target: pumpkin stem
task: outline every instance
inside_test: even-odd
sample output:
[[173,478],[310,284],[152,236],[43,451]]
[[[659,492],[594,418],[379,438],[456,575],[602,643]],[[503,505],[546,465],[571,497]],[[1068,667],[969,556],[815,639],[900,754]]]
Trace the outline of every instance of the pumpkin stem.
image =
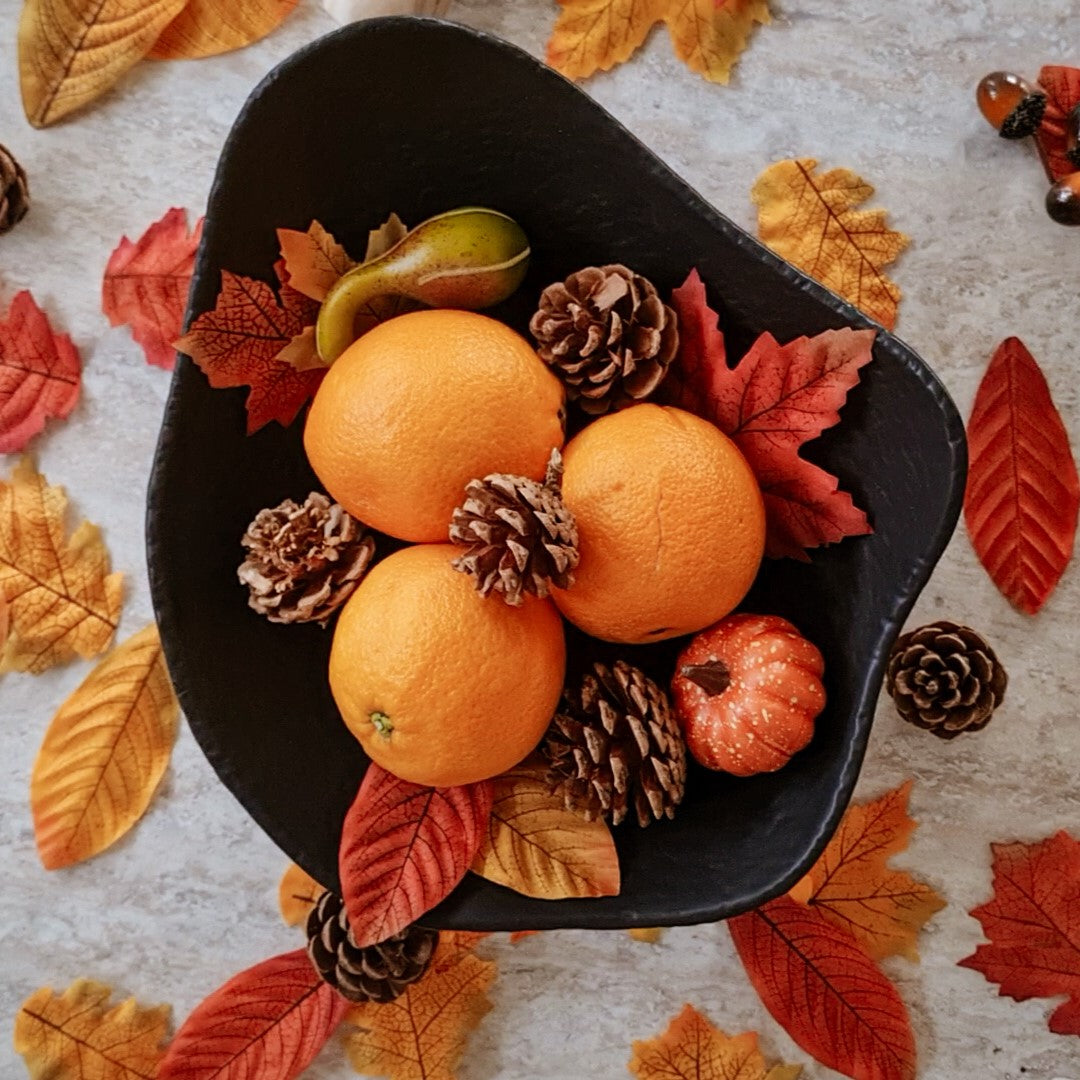
[[709,697],[717,696],[725,691],[729,687],[731,680],[730,672],[726,664],[720,660],[714,660],[703,664],[685,665],[680,668],[679,674],[702,688]]

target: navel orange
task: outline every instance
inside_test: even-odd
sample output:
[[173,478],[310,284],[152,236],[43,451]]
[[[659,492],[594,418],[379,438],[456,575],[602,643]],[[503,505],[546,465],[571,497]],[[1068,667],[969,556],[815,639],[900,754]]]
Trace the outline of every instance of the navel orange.
[[563,388],[527,342],[507,326],[487,316],[459,310],[437,309],[408,313],[378,325],[350,346],[332,365],[315,396],[305,425],[304,444],[310,463],[329,493],[356,517],[373,528],[409,541],[441,541],[447,538],[450,519],[468,481],[498,471],[542,479],[551,449],[563,445]]
[[764,549],[765,521],[762,497],[754,474],[734,443],[713,425],[683,410],[643,403],[589,423],[565,448],[562,494],[578,525],[580,558],[575,584],[569,590],[553,590],[553,599],[566,617],[588,633],[613,642],[643,643],[695,632],[725,616],[743,597],[754,580]]
[[527,595],[522,607],[511,607],[496,597],[482,597],[469,577],[450,567],[459,550],[450,545],[417,545],[402,549],[377,563],[343,607],[334,633],[329,668],[330,687],[345,722],[373,760],[402,779],[438,787],[470,783],[502,773],[524,759],[541,740],[558,703],[564,679],[565,647],[562,621],[552,602]]

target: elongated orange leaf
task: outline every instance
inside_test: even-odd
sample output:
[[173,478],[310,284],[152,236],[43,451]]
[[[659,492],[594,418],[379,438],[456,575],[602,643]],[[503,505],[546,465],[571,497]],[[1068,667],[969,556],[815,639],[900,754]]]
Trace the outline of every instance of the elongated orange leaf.
[[305,232],[289,229],[277,229],[277,237],[289,284],[299,292],[321,303],[330,289],[341,276],[356,265],[343,248],[316,219]]
[[109,557],[96,526],[84,521],[67,537],[65,525],[67,500],[62,487],[51,487],[26,457],[16,467],[9,482],[0,481],[0,590],[9,607],[12,630],[0,655],[0,670],[28,671],[36,674],[77,655],[86,658],[102,653],[111,642],[119,617],[122,593],[121,573],[109,574]]
[[189,0],[182,11],[166,26],[148,54],[150,59],[191,59],[216,55],[244,47],[264,37],[278,26],[295,8],[298,0]]
[[930,886],[918,881],[905,871],[888,868],[888,859],[905,849],[917,823],[906,813],[912,783],[908,782],[868,804],[849,806],[835,835],[809,873],[790,892],[792,898],[817,908],[828,918],[849,930],[875,960],[897,953],[917,962],[917,935],[928,919],[946,903]]
[[681,1012],[673,1019],[664,1033],[653,1039],[634,1042],[632,1057],[627,1069],[641,1080],[781,1080],[794,1080],[801,1071],[801,1066],[777,1066],[769,1070],[757,1044],[757,1034],[752,1032],[730,1037],[714,1026],[693,1006],[686,1004]]
[[144,1008],[131,999],[111,1005],[111,987],[85,979],[78,979],[60,996],[47,987],[36,991],[23,1003],[15,1019],[14,1048],[24,1059],[31,1080],[150,1080],[156,1076],[169,1026],[170,1008],[166,1005]]
[[1080,504],[1080,483],[1065,427],[1037,362],[1019,339],[1012,337],[998,347],[979,386],[968,426],[969,470],[964,502],[965,521],[974,549],[998,589],[1020,610],[1033,615],[1039,611],[1063,574],[1072,553]]
[[372,762],[344,822],[339,855],[339,872],[352,935],[359,947],[381,942],[408,925],[445,898],[465,875],[481,842],[492,805],[492,784],[487,781],[458,787],[432,788],[401,780]]
[[883,271],[909,243],[908,237],[887,227],[885,210],[856,210],[873,195],[873,187],[847,168],[816,174],[817,161],[812,159],[783,160],[765,169],[755,184],[751,195],[758,208],[758,236],[775,252],[891,330],[895,325],[901,292]]
[[609,828],[603,821],[589,821],[564,807],[563,799],[549,790],[544,764],[529,760],[494,780],[494,801],[485,838],[471,868],[475,873],[526,895],[544,899],[618,895],[620,884],[618,857]]
[[677,55],[691,70],[701,74],[709,81],[725,84],[729,81],[731,69],[747,45],[755,24],[769,23],[770,17],[767,0],[670,0],[665,16],[665,21]]
[[370,1003],[357,1006],[347,1014],[345,1043],[352,1066],[361,1074],[383,1076],[396,1080],[453,1080],[469,1034],[491,1008],[486,993],[496,974],[496,964],[482,960],[444,933],[429,970],[400,997],[387,1004]]
[[235,976],[197,1006],[174,1037],[155,1080],[292,1080],[308,1068],[348,1010],[346,1001],[316,973],[304,949],[269,959]]
[[96,99],[146,54],[165,27],[183,8],[186,0],[25,0],[18,30],[18,50],[20,82],[24,111],[30,123],[37,127],[47,126]]
[[279,886],[279,908],[283,919],[288,926],[303,925],[324,890],[322,886],[296,864],[290,864],[282,876]]
[[31,804],[38,853],[45,868],[54,869],[82,861],[104,850],[127,832],[145,812],[169,762],[177,728],[178,706],[164,661],[157,629],[153,624],[128,639],[101,661],[56,713],[46,733],[31,778]]

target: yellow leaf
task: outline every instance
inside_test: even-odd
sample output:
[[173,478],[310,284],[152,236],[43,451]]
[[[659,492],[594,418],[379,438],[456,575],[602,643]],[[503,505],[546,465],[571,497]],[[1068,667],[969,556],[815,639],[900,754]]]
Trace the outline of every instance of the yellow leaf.
[[802,1066],[778,1066],[767,1072],[764,1059],[757,1047],[757,1034],[752,1032],[731,1037],[716,1028],[692,1006],[687,1004],[662,1035],[654,1039],[633,1042],[633,1056],[627,1068],[641,1080],[791,1080],[799,1075]]
[[789,894],[796,900],[819,908],[824,916],[849,930],[876,960],[897,953],[917,962],[916,938],[921,928],[946,903],[932,888],[903,871],[889,869],[886,864],[891,856],[905,849],[917,823],[906,813],[911,786],[911,780],[869,804],[849,806],[837,831],[816,864]]
[[656,927],[654,928],[632,928],[627,931],[628,935],[633,939],[640,942],[652,944],[658,943],[661,939],[663,932],[663,928]]
[[886,227],[886,210],[855,210],[873,195],[874,188],[848,169],[834,169],[822,174],[814,174],[818,163],[814,159],[783,160],[765,169],[755,184],[751,195],[758,208],[759,238],[778,254],[889,329],[894,328],[901,291],[882,271],[910,243],[907,237]]
[[78,655],[87,658],[105,651],[112,639],[119,618],[122,590],[120,573],[109,574],[109,558],[97,527],[85,521],[65,540],[66,497],[62,488],[49,486],[26,457],[16,467],[9,482],[0,481],[0,593],[8,603],[12,630],[0,655],[0,671],[14,670],[38,673]]
[[162,31],[184,6],[185,0],[26,0],[18,27],[18,54],[22,102],[28,121],[36,127],[47,126],[96,99],[146,54]]
[[153,624],[128,639],[101,661],[56,713],[48,729],[34,766],[31,782],[31,806],[39,857],[48,870],[80,862],[104,850],[129,830],[144,813],[167,767],[176,734],[178,707],[163,658],[157,628]]
[[219,54],[241,48],[264,37],[279,25],[294,9],[299,0],[189,0],[182,11],[166,26],[147,55],[152,59],[195,59]]
[[111,987],[80,978],[59,997],[49,988],[39,989],[25,1001],[15,1018],[14,1048],[24,1058],[31,1080],[150,1080],[155,1076],[164,1052],[170,1013],[168,1005],[142,1008],[132,998],[110,1008]]
[[589,822],[576,813],[566,810],[561,796],[552,794],[546,781],[544,765],[529,761],[496,778],[493,808],[485,840],[471,867],[475,873],[529,896],[545,899],[615,895],[619,892],[619,870],[617,854],[609,828],[601,821]]
[[356,1029],[346,1033],[345,1042],[351,1064],[362,1074],[388,1077],[392,1080],[454,1080],[454,1070],[462,1056],[467,1037],[491,1007],[485,993],[496,975],[495,963],[480,959],[444,933],[431,965],[423,977],[392,1002],[385,1004],[368,1003],[354,1007],[345,1018]]
[[324,891],[320,884],[293,862],[284,872],[279,885],[279,908],[283,919],[288,926],[295,926],[305,924],[309,914]]
[[664,18],[677,55],[694,71],[701,74],[710,81],[725,84],[729,81],[731,69],[746,46],[755,23],[769,23],[770,17],[767,0],[673,0]]

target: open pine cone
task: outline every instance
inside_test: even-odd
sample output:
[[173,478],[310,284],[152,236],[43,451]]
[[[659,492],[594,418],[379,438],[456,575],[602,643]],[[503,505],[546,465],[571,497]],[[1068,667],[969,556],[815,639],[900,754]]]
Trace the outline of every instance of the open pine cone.
[[374,553],[374,539],[365,533],[362,525],[324,494],[313,491],[301,505],[287,499],[276,507],[260,510],[241,540],[248,553],[238,570],[238,578],[249,588],[249,606],[277,623],[316,622],[325,625],[332,614],[348,599],[367,570]]

